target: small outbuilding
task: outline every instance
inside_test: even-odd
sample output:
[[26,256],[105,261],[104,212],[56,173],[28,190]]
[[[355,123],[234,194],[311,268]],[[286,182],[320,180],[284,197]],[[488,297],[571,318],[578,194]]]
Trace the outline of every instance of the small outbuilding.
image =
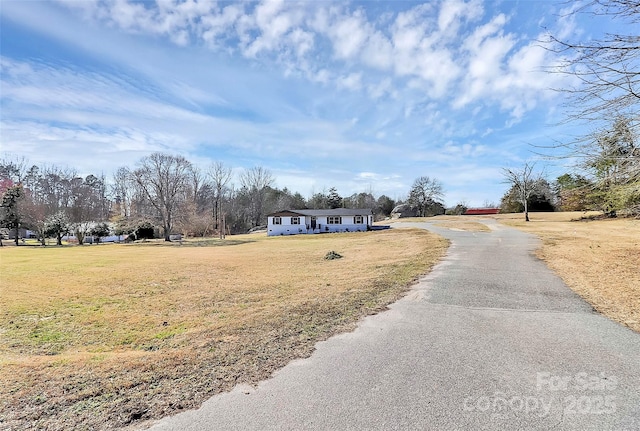
[[500,210],[500,208],[469,208],[465,211],[464,215],[488,215],[499,214]]
[[289,210],[281,211],[268,215],[267,235],[270,236],[325,233],[336,232],[357,232],[370,230],[373,223],[373,215],[371,209],[351,209],[340,208],[336,209],[323,209],[313,210],[309,209],[299,210]]

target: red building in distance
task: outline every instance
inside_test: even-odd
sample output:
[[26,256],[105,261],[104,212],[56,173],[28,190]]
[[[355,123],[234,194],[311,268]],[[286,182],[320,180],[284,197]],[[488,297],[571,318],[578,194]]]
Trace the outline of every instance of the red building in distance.
[[464,214],[462,215],[490,215],[497,214],[500,212],[500,208],[468,208]]

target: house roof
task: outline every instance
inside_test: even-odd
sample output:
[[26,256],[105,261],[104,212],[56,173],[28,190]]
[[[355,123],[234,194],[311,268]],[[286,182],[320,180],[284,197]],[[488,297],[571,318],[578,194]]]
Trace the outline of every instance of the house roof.
[[372,209],[360,209],[340,208],[335,209],[313,209],[291,210],[286,210],[277,212],[269,215],[270,216],[302,215],[307,216],[343,216],[366,215],[372,215]]

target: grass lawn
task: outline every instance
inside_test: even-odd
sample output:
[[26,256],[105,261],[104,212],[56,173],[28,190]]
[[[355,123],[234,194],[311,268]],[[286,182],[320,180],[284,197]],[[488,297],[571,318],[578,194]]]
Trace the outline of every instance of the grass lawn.
[[[423,230],[391,230],[378,232],[266,238],[262,235],[233,236],[226,240],[186,241],[182,245],[153,242],[147,244],[52,247],[3,247],[0,256],[0,429],[106,429],[126,426],[149,418],[157,418],[196,406],[215,393],[228,390],[240,382],[257,383],[294,358],[309,356],[315,343],[339,331],[350,330],[361,317],[378,311],[401,296],[417,276],[428,272],[447,250],[447,241]],[[344,258],[325,261],[324,255],[333,249]]]
[[531,222],[526,223],[522,214],[513,214],[494,216],[504,224],[538,235],[544,243],[537,253],[572,289],[594,306],[597,311],[640,333],[640,220],[628,219],[578,220],[586,214],[578,212],[559,213],[530,213]]

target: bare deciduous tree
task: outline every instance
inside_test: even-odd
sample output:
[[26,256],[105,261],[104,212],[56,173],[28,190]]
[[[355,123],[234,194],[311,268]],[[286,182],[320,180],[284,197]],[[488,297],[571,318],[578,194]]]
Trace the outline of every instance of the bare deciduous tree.
[[14,182],[18,183],[22,182],[27,172],[27,166],[28,164],[26,158],[22,156],[20,157],[16,156],[12,157],[8,155],[4,155],[0,161],[0,179],[9,179]]
[[198,198],[201,192],[202,187],[206,184],[204,175],[199,167],[192,165],[189,172],[190,192],[190,199],[197,208]]
[[[587,14],[594,18],[606,19],[618,24],[619,31],[614,34],[608,33],[599,39],[575,40],[563,40],[550,34],[546,45],[549,50],[561,55],[566,60],[552,71],[569,75],[578,79],[578,86],[560,89],[572,96],[568,106],[571,119],[590,120],[603,120],[615,115],[637,112],[640,101],[640,36],[636,28],[640,20],[640,0],[588,0],[572,3],[571,14]],[[623,34],[624,24],[628,24],[629,33]],[[590,33],[582,33],[586,36]]]
[[524,208],[525,221],[529,222],[528,202],[529,198],[538,190],[538,186],[543,178],[540,174],[535,174],[534,171],[535,164],[533,163],[526,162],[521,169],[516,169],[504,168],[503,173],[506,183],[510,184],[517,192],[517,198]]
[[215,226],[219,233],[220,239],[224,239],[224,226],[222,226],[223,213],[223,194],[228,184],[232,177],[232,171],[231,167],[225,165],[221,162],[215,162],[209,167],[208,174],[212,182],[215,191],[214,202],[214,209],[213,207],[214,214]]
[[253,226],[258,226],[262,223],[264,203],[266,195],[266,189],[272,185],[274,180],[272,174],[268,169],[258,166],[245,171],[240,178],[241,185],[244,190],[248,194],[250,207],[249,212]]
[[93,175],[89,175],[84,179],[80,177],[73,178],[70,182],[71,189],[72,203],[68,211],[73,228],[74,233],[80,245],[84,244],[84,238],[90,234],[90,230],[94,223],[108,219],[108,210],[109,206],[106,197],[106,189],[104,177],[100,178]]
[[133,177],[159,215],[162,223],[165,241],[169,241],[174,217],[185,197],[187,183],[192,165],[186,158],[162,153],[155,153],[143,158],[139,163],[139,168],[133,172]]
[[438,203],[444,194],[442,185],[440,181],[434,178],[433,179],[427,176],[422,176],[415,180],[411,188],[408,199],[408,203],[413,207],[417,209],[420,216],[425,217],[428,209],[428,208],[434,204]]
[[126,167],[121,167],[116,170],[112,177],[111,192],[112,197],[115,201],[117,214],[122,217],[130,217],[132,208],[132,191],[133,187],[132,183],[133,179],[131,171]]

